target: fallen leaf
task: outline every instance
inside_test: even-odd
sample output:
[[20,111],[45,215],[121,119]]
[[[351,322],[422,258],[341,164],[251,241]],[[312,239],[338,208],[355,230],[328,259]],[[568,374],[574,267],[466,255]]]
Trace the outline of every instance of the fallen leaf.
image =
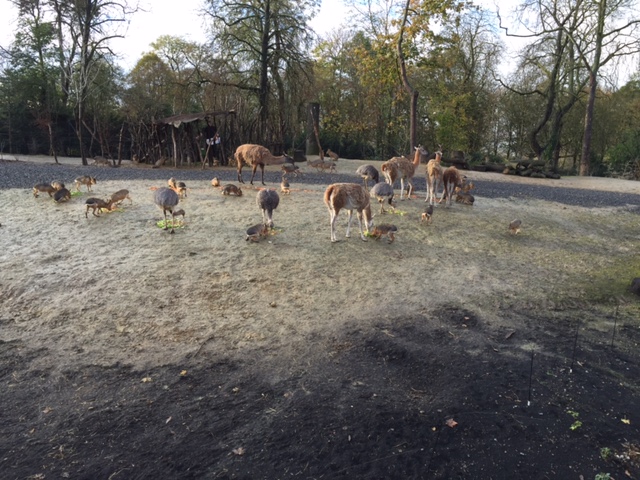
[[50,407],[46,407],[43,411],[42,413],[47,414],[54,410]]
[[630,425],[631,423],[631,421],[630,420],[626,418],[622,418],[621,421],[625,424]]
[[172,419],[171,415],[170,418],[169,416],[165,422],[165,424],[168,424]]
[[459,424],[456,421],[451,418],[446,421],[446,425],[453,429],[455,427]]
[[183,370],[180,372],[180,376],[186,376],[187,374],[187,370]]
[[239,447],[232,450],[233,453],[240,456],[245,454],[245,450],[243,447]]
[[141,380],[142,382],[143,383],[148,383],[152,381],[151,377],[145,377]]

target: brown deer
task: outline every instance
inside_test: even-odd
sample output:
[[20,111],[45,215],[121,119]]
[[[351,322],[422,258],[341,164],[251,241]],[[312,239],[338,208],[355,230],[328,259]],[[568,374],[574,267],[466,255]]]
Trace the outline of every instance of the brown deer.
[[76,188],[76,189],[79,193],[80,189],[81,184],[82,185],[86,185],[89,192],[91,192],[91,185],[96,185],[97,181],[95,177],[87,176],[79,176],[81,177],[77,177],[74,181]]
[[263,224],[256,224],[246,230],[246,236],[245,241],[258,242],[262,239],[266,237],[269,233],[269,229],[267,225]]
[[438,150],[435,154],[435,158],[429,161],[426,168],[427,191],[425,201],[433,205],[437,197],[437,188],[442,182],[443,168],[442,170],[441,161],[442,153]]
[[112,199],[104,200],[91,197],[93,198],[88,198],[85,202],[86,207],[85,216],[88,219],[88,213],[89,209],[92,209],[92,214],[95,216],[100,216],[96,212],[97,209],[99,214],[103,209],[107,210],[111,210],[112,205],[114,203]]
[[267,148],[260,145],[250,144],[245,144],[240,146],[236,149],[235,156],[235,160],[237,164],[238,180],[240,183],[244,183],[242,176],[242,169],[244,165],[252,167],[252,174],[250,182],[253,186],[253,181],[258,165],[261,169],[261,181],[264,186],[264,171],[265,165],[280,165],[286,162],[293,163],[293,159],[285,154],[281,156],[273,156]]
[[396,232],[397,234],[398,229],[396,225],[388,224],[381,224],[374,227],[371,233],[371,236],[378,240],[383,236],[386,235],[388,239],[388,244],[393,243],[395,236]]
[[131,204],[132,204],[132,200],[127,189],[121,189],[111,195],[111,199],[114,205],[118,205],[119,206],[124,200],[125,199],[129,199],[130,203]]
[[222,195],[228,196],[229,195],[242,196],[242,192],[241,188],[233,184],[226,184],[222,189]]
[[328,208],[330,213],[331,237],[331,242],[337,242],[335,228],[335,224],[340,210],[345,209],[348,211],[348,221],[346,233],[346,237],[350,238],[350,231],[353,215],[353,210],[357,210],[357,215],[360,231],[361,240],[366,241],[365,232],[369,232],[373,225],[373,218],[370,207],[370,198],[366,189],[361,185],[349,183],[337,183],[328,186],[324,194],[324,201]]
[[168,180],[168,186],[178,194],[180,198],[186,198],[187,196],[187,188],[185,183],[183,182],[179,182],[173,177]]

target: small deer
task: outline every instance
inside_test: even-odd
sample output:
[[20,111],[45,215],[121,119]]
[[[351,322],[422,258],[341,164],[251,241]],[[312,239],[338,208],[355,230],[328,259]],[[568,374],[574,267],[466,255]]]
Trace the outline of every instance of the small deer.
[[96,185],[97,181],[95,177],[87,176],[79,176],[81,177],[77,177],[74,181],[76,189],[79,193],[80,189],[81,184],[82,185],[86,185],[87,187],[87,191],[92,192],[91,185]]
[[258,242],[263,238],[267,236],[269,232],[269,227],[264,224],[256,224],[246,230],[246,236],[245,241]]
[[327,152],[326,152],[329,157],[331,157],[332,161],[337,162],[339,159],[339,155],[331,150],[332,149],[327,149]]
[[363,241],[368,241],[365,237],[365,231],[367,232],[373,227],[373,215],[371,214],[369,194],[365,188],[359,184],[345,183],[338,183],[330,185],[325,191],[324,196],[324,201],[330,212],[331,242],[337,242],[335,224],[340,210],[344,209],[348,211],[348,221],[346,237],[349,238],[353,214],[353,210],[356,210],[360,229],[360,236]]
[[185,183],[183,182],[177,182],[175,178],[171,177],[168,181],[168,186],[178,194],[180,198],[186,198],[187,196],[187,188]]
[[55,202],[60,203],[70,200],[71,196],[71,194],[69,190],[63,187],[55,192],[54,197],[53,197]]
[[320,170],[327,170],[331,173],[335,173],[337,172],[336,167],[336,163],[332,161],[324,161],[320,163],[319,163],[316,168]]
[[85,217],[88,218],[88,213],[89,209],[92,209],[92,214],[95,216],[100,216],[96,212],[97,209],[99,214],[102,209],[111,210],[113,203],[113,199],[104,200],[92,197],[86,200],[85,203],[86,206]]
[[425,222],[428,224],[430,224],[432,220],[433,210],[434,212],[434,207],[432,204],[428,204],[425,208],[421,216],[421,223]]
[[64,188],[65,188],[65,184],[63,182],[59,181],[53,181],[52,183],[51,181],[51,186],[53,186],[56,190],[60,190]]
[[132,200],[127,189],[123,189],[116,192],[111,195],[111,199],[114,204],[118,206],[125,200],[123,199],[129,199],[130,203],[131,204],[132,204]]
[[460,192],[456,193],[456,197],[455,199],[457,203],[461,203],[467,205],[473,205],[475,200],[474,196],[472,194],[460,191]]
[[291,174],[297,177],[302,174],[298,166],[292,163],[287,162],[283,164],[282,164],[281,168],[283,177],[289,174]]
[[281,182],[281,193],[283,193],[285,195],[289,195],[290,193],[290,185],[288,181],[284,176]]
[[226,195],[224,196],[231,195],[242,196],[242,192],[241,188],[233,184],[227,184],[223,187],[222,191],[222,195]]
[[40,184],[36,184],[33,188],[33,194],[35,198],[38,198],[40,192],[46,192],[51,197],[53,197],[53,195],[57,190],[55,187],[50,184],[42,183],[38,183]]
[[522,221],[520,219],[516,219],[509,223],[509,231],[512,235],[516,235],[520,232],[521,228]]
[[398,229],[395,225],[389,224],[381,224],[374,227],[371,233],[371,236],[378,240],[383,236],[386,235],[388,239],[388,244],[393,243],[395,236],[396,232],[397,234]]

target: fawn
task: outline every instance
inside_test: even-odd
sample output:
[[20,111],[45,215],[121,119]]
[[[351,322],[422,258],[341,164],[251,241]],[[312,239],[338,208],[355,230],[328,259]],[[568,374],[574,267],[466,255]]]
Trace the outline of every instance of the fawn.
[[86,185],[89,192],[91,192],[91,185],[96,185],[97,181],[95,177],[87,176],[81,176],[76,178],[74,182],[76,187],[76,189],[79,193],[80,189],[81,184],[82,185]]
[[242,192],[241,188],[233,184],[227,184],[223,187],[222,191],[222,195],[231,195],[242,196]]
[[381,236],[386,235],[388,238],[388,244],[393,243],[396,234],[398,230],[396,226],[391,224],[379,224],[381,225],[374,226],[370,236],[374,237],[377,240],[379,240]]
[[106,200],[95,198],[90,198],[85,201],[86,206],[85,217],[88,218],[88,212],[91,208],[94,216],[100,216],[96,212],[97,209],[99,214],[102,209],[111,210],[112,204],[114,203],[112,199]]

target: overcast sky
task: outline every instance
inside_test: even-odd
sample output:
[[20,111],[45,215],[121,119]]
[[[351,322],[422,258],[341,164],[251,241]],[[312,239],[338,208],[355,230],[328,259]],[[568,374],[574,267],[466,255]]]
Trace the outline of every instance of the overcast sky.
[[[135,14],[127,27],[125,39],[117,39],[112,42],[112,46],[122,59],[121,63],[126,70],[130,69],[141,56],[143,52],[150,50],[149,45],[161,35],[165,34],[182,37],[188,40],[203,42],[205,38],[205,30],[202,17],[198,12],[202,0],[184,0],[179,2],[175,0],[141,0],[140,5],[146,12],[141,11]],[[312,21],[311,26],[317,33],[322,34],[332,30],[347,20],[346,15],[346,9],[343,5],[342,0],[322,0],[322,6],[319,15]],[[4,28],[0,28],[0,44],[6,47],[12,40],[15,29],[16,11],[12,4],[9,0],[0,0],[0,16],[4,21]],[[496,0],[476,0],[476,2],[490,9],[495,9]],[[512,5],[512,0],[498,0],[497,4]]]

